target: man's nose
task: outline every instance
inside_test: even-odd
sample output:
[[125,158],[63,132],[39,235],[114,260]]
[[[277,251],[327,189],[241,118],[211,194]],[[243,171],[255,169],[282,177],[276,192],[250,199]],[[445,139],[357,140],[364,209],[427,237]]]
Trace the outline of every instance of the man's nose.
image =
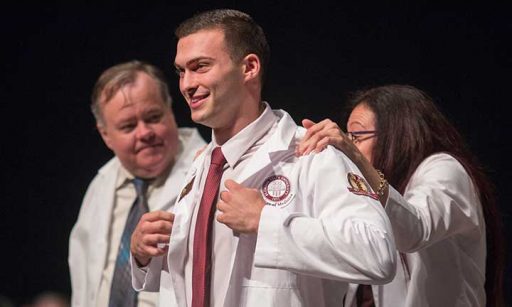
[[153,129],[151,125],[142,121],[138,123],[137,130],[137,138],[143,140],[149,140],[154,137],[155,134]]
[[197,79],[195,75],[195,74],[188,72],[185,71],[180,79],[180,88],[183,95],[188,96],[192,96],[197,88]]

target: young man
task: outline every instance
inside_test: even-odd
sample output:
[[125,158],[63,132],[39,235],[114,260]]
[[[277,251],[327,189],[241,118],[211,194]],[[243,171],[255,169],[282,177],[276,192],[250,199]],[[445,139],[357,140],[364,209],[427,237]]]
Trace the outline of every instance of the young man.
[[[247,14],[232,10],[216,10],[199,14],[181,24],[176,32],[178,41],[175,65],[180,77],[180,89],[190,107],[192,120],[212,128],[212,141],[194,162],[186,177],[183,190],[175,206],[175,216],[166,219],[161,213],[150,213],[143,216],[132,237],[133,273],[134,285],[138,290],[161,291],[161,300],[184,306],[340,306],[348,284],[352,281],[374,284],[390,281],[395,273],[394,243],[390,226],[383,209],[355,166],[341,153],[330,147],[318,154],[295,157],[295,146],[304,133],[285,111],[271,109],[261,98],[262,81],[269,55],[269,48],[263,31]],[[159,284],[162,271],[165,276],[165,283]],[[169,242],[170,227],[161,226],[173,224]]]
[[[205,145],[195,129],[177,128],[171,109],[171,100],[166,83],[160,71],[156,67],[136,61],[115,65],[103,72],[95,85],[92,98],[92,109],[96,119],[98,129],[106,145],[115,153],[115,157],[102,167],[90,185],[83,201],[79,216],[70,236],[69,261],[72,285],[72,305],[88,307],[125,306],[156,306],[158,296],[151,293],[141,293],[137,296],[131,286],[128,258],[129,248],[121,248],[123,236],[129,238],[139,217],[134,215],[136,195],[136,188],[133,183],[138,179],[143,179],[148,185],[145,189],[145,202],[139,204],[147,210],[167,210],[172,207],[180,191],[179,187],[198,149]],[[126,254],[126,260],[123,264],[123,250]],[[122,282],[123,275],[127,278],[127,282]]]

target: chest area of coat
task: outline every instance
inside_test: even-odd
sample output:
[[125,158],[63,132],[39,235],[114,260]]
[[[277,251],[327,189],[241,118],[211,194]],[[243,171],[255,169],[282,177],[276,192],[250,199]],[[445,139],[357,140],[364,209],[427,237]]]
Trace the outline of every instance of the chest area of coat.
[[[222,177],[219,187],[219,193],[228,189],[225,186],[225,181],[231,179],[247,188],[258,190],[266,205],[285,209],[293,205],[298,193],[300,189],[300,165],[289,160],[280,161],[268,164],[254,172],[250,173],[245,173],[243,171],[226,172]],[[199,170],[187,181],[182,190],[180,197],[182,200],[178,203],[185,205],[189,205],[200,198],[206,182],[206,178],[208,170]]]

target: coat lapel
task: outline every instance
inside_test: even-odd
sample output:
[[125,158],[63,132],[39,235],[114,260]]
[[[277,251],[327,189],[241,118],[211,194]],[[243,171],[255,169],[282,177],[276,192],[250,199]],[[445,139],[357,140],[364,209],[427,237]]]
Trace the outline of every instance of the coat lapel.
[[278,125],[274,133],[254,154],[250,159],[251,160],[237,178],[237,182],[243,183],[250,177],[266,167],[275,159],[275,155],[283,151],[288,151],[291,144],[294,139],[297,126],[296,125],[288,114],[282,111],[275,111],[280,118]]
[[165,183],[161,193],[160,192],[159,198],[157,204],[155,208],[151,208],[151,211],[161,210],[168,211],[174,211],[173,207],[179,197],[181,189],[179,189],[183,184],[183,180],[187,175],[187,169],[182,168],[178,169],[174,169],[171,171],[176,173],[169,176]]
[[167,262],[178,304],[178,306],[186,306],[186,292],[184,275],[185,261],[188,248],[188,238],[190,230],[192,218],[195,206],[198,202],[196,200],[200,183],[201,176],[203,171],[204,160],[206,156],[205,153],[211,152],[211,145],[209,145],[199,157],[195,160],[182,185],[174,206],[175,218],[170,239],[168,257]]
[[[290,146],[294,146],[295,137],[297,126],[289,115],[283,111],[275,111],[277,116],[281,117],[275,132],[254,154],[247,165],[242,172],[236,179],[236,181],[247,187],[259,188],[261,187],[257,186],[261,182],[253,182],[254,175],[265,168],[276,163],[283,154],[288,155],[290,150]],[[230,268],[230,284],[236,280],[235,265],[235,261],[237,257],[237,252],[231,257]],[[240,238],[238,235],[234,239],[234,250],[238,251],[238,245]],[[230,291],[231,287],[228,287],[228,291]],[[226,296],[229,297],[229,292]]]
[[182,152],[178,157],[171,171],[171,173],[166,181],[156,206],[153,210],[175,211],[173,207],[180,198],[180,194],[183,194],[183,189],[179,188],[191,182],[188,180],[184,180],[184,178],[188,179],[191,168],[191,164],[195,166],[194,159],[197,151],[206,145],[200,136],[197,130],[188,128],[180,128],[179,130],[181,143],[183,147]]

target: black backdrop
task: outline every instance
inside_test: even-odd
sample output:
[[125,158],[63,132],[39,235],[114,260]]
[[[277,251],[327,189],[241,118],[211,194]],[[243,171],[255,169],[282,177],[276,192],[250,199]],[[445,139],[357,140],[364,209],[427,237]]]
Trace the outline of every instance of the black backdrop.
[[[78,212],[85,189],[99,167],[111,156],[95,130],[93,118],[89,111],[89,97],[92,86],[101,71],[114,64],[133,59],[145,60],[162,68],[167,75],[175,101],[174,109],[179,126],[192,126],[186,105],[179,94],[172,64],[175,50],[173,31],[179,22],[200,10],[223,7],[237,8],[251,14],[265,29],[272,48],[272,59],[264,96],[274,107],[288,110],[297,121],[305,117],[317,120],[327,117],[338,119],[347,93],[361,87],[393,83],[411,84],[427,91],[436,99],[440,107],[464,134],[471,148],[479,156],[497,187],[497,193],[508,235],[512,234],[510,171],[506,158],[511,156],[510,141],[511,123],[508,112],[511,65],[512,15],[505,5],[412,4],[393,6],[366,4],[332,4],[317,2],[313,6],[296,1],[275,1],[177,2],[173,4],[138,4],[125,3],[102,5],[68,4],[63,3],[2,5],[0,16],[1,50],[1,124],[4,135],[0,149],[1,173],[0,214],[1,262],[0,293],[10,297],[19,304],[26,303],[36,294],[46,290],[56,290],[68,294],[70,290],[67,265],[67,239]],[[511,270],[509,265],[507,287],[511,288]],[[201,132],[208,140],[209,132],[202,127]]]

